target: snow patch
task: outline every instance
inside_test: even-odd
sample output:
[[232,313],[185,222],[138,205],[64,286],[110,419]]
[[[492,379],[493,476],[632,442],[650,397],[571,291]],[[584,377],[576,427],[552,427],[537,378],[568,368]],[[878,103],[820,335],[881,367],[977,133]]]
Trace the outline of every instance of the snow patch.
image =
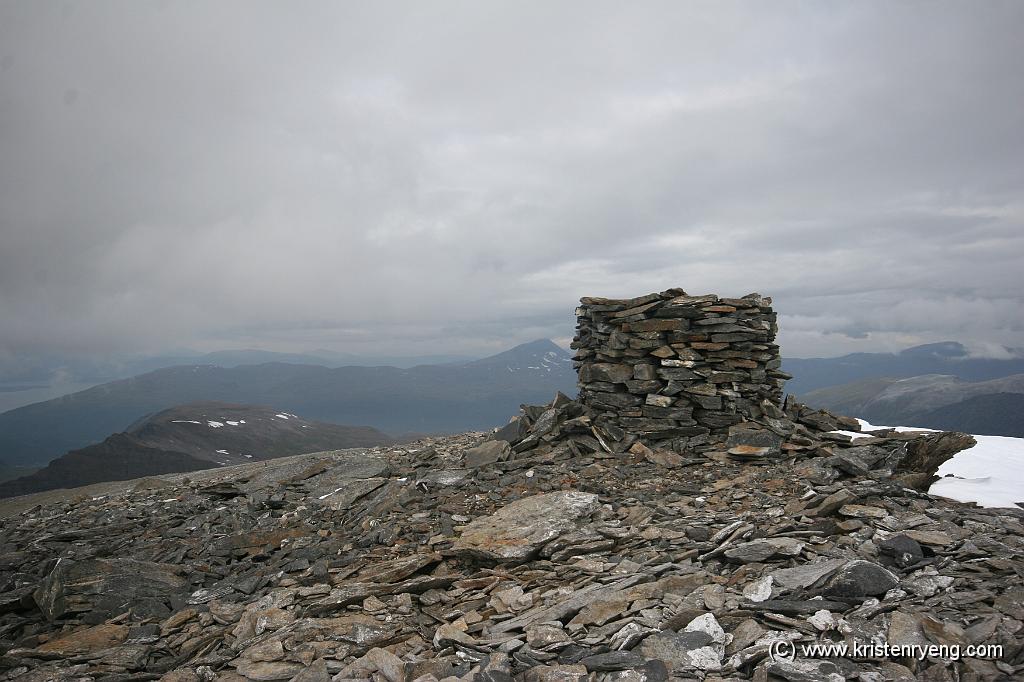
[[235,421],[226,421],[225,423],[230,426],[237,426],[242,423],[244,423],[245,422]]
[[275,416],[279,418],[284,420],[288,420],[289,419],[289,415],[282,413],[275,414]]
[[214,428],[221,428],[225,425],[222,422],[209,420],[207,423],[209,427]]
[[943,477],[931,486],[929,493],[965,502],[976,502],[983,507],[1018,507],[1017,502],[1024,502],[1024,439],[1000,436],[974,435],[978,445],[958,453],[939,468],[937,474]]
[[[1019,508],[1017,503],[1024,502],[1024,438],[982,435],[973,435],[978,444],[956,454],[938,469],[937,474],[942,477],[931,486],[928,493],[964,502],[974,502],[983,507]],[[900,426],[894,428],[900,432],[917,431],[936,432],[932,429]],[[864,429],[884,429],[893,427],[873,425],[863,420],[858,420]],[[838,431],[855,438],[865,438],[868,434],[853,432]]]
[[220,454],[228,455],[231,454],[227,451],[222,449],[218,450],[215,451]]
[[866,438],[871,438],[872,436],[868,434],[857,432],[841,430],[829,432],[847,436],[854,440]]
[[[933,429],[918,427],[913,427],[899,426],[895,427],[887,426],[873,425],[865,420],[859,418],[856,420],[860,423],[862,430],[875,430],[894,429],[898,432],[912,432],[916,431],[933,432],[937,432],[937,430]],[[860,434],[864,436],[868,434]]]
[[319,500],[323,500],[328,498],[344,489],[347,486],[343,486],[333,491],[328,493],[327,493],[318,497]]
[[190,420],[172,420],[171,423],[186,423],[197,424],[201,424],[201,422],[200,421]]

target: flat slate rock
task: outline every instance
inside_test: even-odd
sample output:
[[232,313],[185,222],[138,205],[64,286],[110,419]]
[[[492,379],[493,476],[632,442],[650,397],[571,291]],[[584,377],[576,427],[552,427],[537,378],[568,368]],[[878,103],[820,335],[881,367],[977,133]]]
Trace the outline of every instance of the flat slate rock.
[[61,559],[33,596],[41,611],[52,621],[69,613],[91,612],[95,615],[116,615],[141,602],[165,603],[171,596],[183,597],[189,585],[180,566],[127,559],[93,559],[81,561]]
[[576,491],[562,491],[528,497],[511,503],[488,517],[476,520],[467,526],[452,549],[457,555],[503,562],[527,560],[537,553],[544,544],[577,527],[577,521],[590,517],[599,507],[598,495]]

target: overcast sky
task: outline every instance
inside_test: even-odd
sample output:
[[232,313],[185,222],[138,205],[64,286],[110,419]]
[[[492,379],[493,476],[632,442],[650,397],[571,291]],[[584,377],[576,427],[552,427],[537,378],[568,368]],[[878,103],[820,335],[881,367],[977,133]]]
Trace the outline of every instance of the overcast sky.
[[776,300],[784,355],[806,357],[883,350],[952,338],[983,348],[1024,345],[1024,2],[641,2],[300,2],[5,2],[0,3],[0,362],[10,365],[40,353],[78,355],[249,347],[294,351],[322,348],[363,353],[445,353],[482,355],[542,336],[568,343],[576,301],[583,295],[634,296],[671,287],[736,296],[758,290]]

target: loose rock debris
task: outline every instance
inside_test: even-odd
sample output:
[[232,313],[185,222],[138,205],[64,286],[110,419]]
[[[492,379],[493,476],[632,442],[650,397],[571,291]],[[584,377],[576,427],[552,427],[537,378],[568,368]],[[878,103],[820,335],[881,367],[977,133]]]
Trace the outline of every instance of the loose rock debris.
[[[744,421],[722,437],[708,436],[680,452],[598,426],[600,414],[560,395],[548,406],[528,407],[499,433],[430,438],[405,446],[319,453],[221,470],[147,479],[114,494],[39,505],[0,523],[0,679],[33,682],[45,680],[298,681],[370,679],[382,682],[461,680],[542,682],[695,679],[820,680],[1011,680],[1024,675],[1024,603],[1021,510],[983,509],[930,496],[924,491],[940,463],[971,443],[963,434],[876,432],[855,442],[831,429],[856,429],[854,423],[789,402],[790,433],[770,456],[737,454],[735,442],[764,425]],[[959,660],[844,657],[771,660],[768,650],[774,641],[1002,645],[1000,656]]]

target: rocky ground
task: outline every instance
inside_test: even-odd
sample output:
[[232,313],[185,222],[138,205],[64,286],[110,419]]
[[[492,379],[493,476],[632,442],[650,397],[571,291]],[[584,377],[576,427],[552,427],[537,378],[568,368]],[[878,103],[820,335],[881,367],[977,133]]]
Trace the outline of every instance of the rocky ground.
[[[397,682],[452,680],[555,682],[574,680],[640,682],[672,679],[841,680],[1011,680],[1024,676],[1023,511],[980,509],[925,494],[937,464],[971,443],[967,435],[881,432],[855,441],[832,430],[856,425],[791,405],[785,440],[748,423],[734,427],[728,441],[709,440],[681,454],[601,429],[584,407],[561,396],[548,407],[532,408],[498,434],[466,434],[389,447],[319,453],[223,469],[139,480],[103,494],[37,503],[0,522],[0,679],[33,682],[45,680],[292,680],[299,682],[357,679]],[[777,643],[1001,644],[995,657],[967,658],[853,655],[787,660]]]

